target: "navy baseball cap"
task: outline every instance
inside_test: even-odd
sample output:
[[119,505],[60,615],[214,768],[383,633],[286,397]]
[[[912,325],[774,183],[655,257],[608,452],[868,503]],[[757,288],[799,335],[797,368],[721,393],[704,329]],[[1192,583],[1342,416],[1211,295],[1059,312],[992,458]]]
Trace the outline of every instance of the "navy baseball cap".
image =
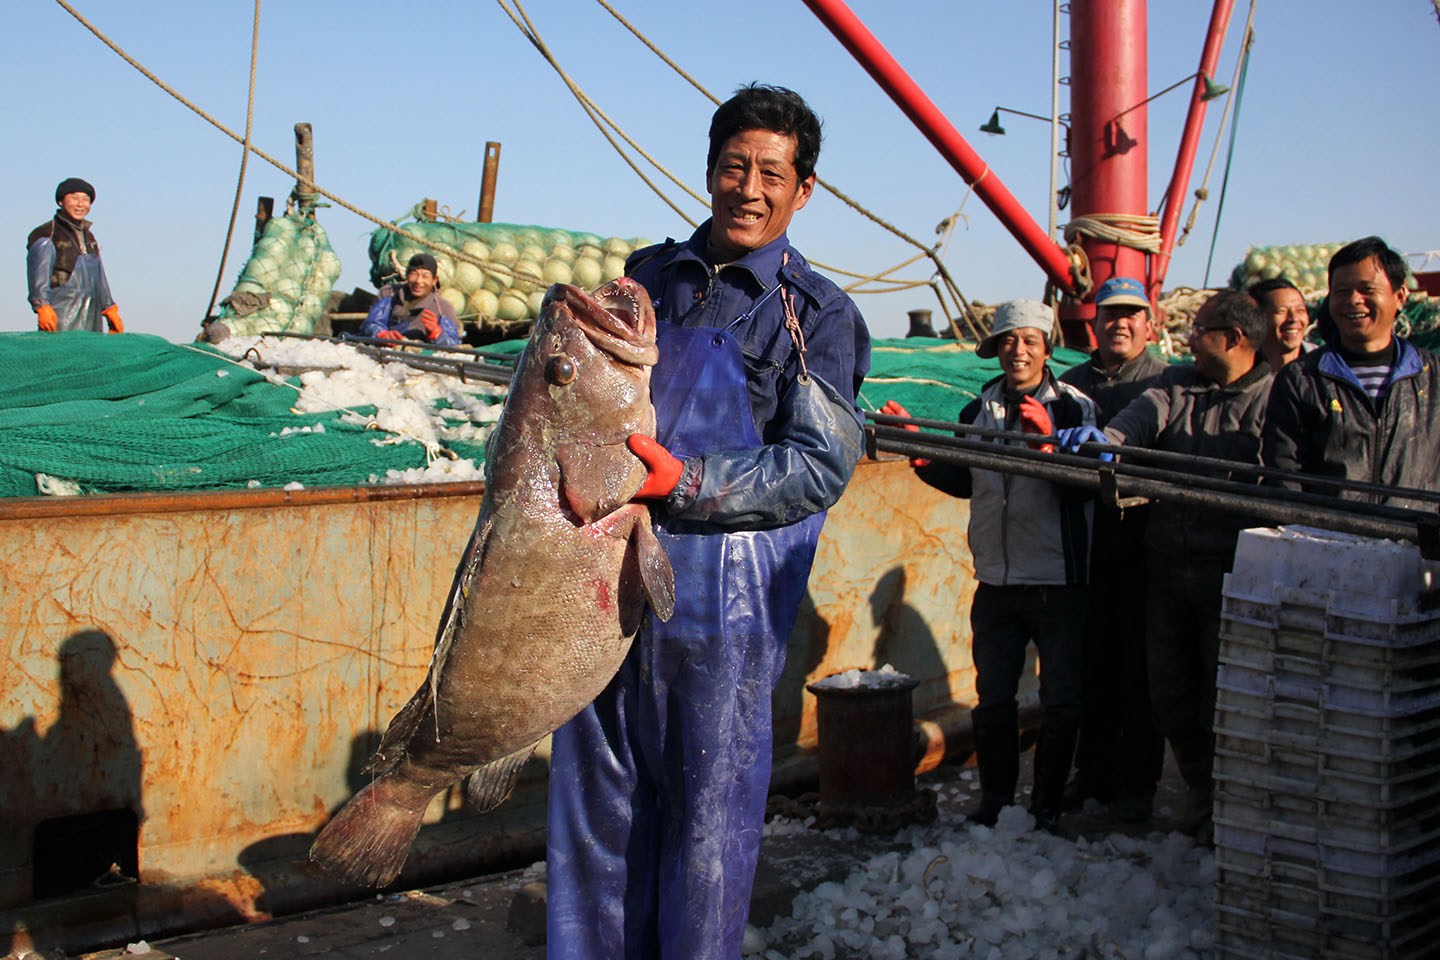
[[1150,304],[1143,285],[1139,280],[1128,277],[1115,276],[1105,281],[1099,288],[1094,299],[1096,307],[1104,305],[1131,305],[1149,308]]

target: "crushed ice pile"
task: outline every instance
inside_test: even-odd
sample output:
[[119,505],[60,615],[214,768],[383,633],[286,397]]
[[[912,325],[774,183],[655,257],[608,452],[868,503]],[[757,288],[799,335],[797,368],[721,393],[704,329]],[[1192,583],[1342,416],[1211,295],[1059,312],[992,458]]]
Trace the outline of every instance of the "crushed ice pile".
[[899,672],[889,663],[877,669],[854,669],[828,676],[809,685],[812,690],[818,689],[831,691],[846,690],[886,690],[915,685],[914,679],[907,674]]
[[971,960],[1033,960],[1037,958],[1103,958],[1107,960],[1199,960],[1212,956],[1214,855],[1185,835],[1152,833],[1147,839],[1113,833],[1097,841],[1072,840],[1033,830],[1033,820],[1020,805],[1005,808],[995,828],[941,822],[925,827],[909,827],[896,836],[896,849],[873,857],[841,882],[827,882],[794,898],[791,915],[747,936],[747,955],[772,960],[796,960],[864,957],[873,960]]
[[[275,383],[298,389],[296,413],[342,411],[341,421],[377,429],[375,444],[418,441],[431,455],[425,468],[387,471],[384,477],[371,477],[372,482],[390,484],[483,480],[483,468],[469,458],[449,459],[442,454],[448,442],[482,445],[500,414],[505,388],[493,384],[462,381],[459,377],[415,369],[400,362],[380,362],[347,344],[277,337],[231,337],[215,347]],[[373,415],[355,411],[365,407],[375,407]]]

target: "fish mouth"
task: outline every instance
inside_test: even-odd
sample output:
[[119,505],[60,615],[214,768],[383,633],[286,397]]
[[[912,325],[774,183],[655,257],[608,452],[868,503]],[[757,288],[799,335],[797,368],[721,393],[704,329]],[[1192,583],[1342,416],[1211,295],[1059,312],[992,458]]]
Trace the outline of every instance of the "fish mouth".
[[590,295],[578,287],[567,284],[554,284],[547,292],[542,314],[556,307],[562,307],[596,347],[620,362],[638,366],[652,366],[658,358],[658,349],[655,342],[656,318],[649,294],[641,284],[627,276],[608,282]]

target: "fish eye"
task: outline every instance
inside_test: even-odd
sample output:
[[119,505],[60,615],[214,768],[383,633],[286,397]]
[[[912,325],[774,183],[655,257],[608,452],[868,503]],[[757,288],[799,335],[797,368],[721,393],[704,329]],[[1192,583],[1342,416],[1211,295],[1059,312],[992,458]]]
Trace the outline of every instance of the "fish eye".
[[547,363],[545,369],[545,378],[549,383],[562,386],[568,384],[574,380],[577,372],[575,364],[569,357],[562,355],[551,356]]

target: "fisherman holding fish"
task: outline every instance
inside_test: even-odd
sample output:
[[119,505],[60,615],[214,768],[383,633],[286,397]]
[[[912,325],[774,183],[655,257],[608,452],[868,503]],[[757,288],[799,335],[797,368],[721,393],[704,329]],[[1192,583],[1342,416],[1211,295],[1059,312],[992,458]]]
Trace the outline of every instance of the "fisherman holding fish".
[[34,229],[27,238],[27,270],[29,302],[36,315],[38,330],[45,332],[77,330],[123,333],[124,327],[118,308],[112,297],[90,221],[86,218],[95,199],[95,188],[82,178],[70,177],[60,182],[55,191],[56,211],[52,219]]
[[444,346],[457,346],[460,342],[454,307],[445,298],[438,295],[438,268],[435,258],[427,253],[417,253],[408,261],[404,283],[391,284],[385,287],[361,324],[360,333],[365,337],[395,340],[412,339]]
[[665,622],[649,611],[617,676],[589,707],[555,733],[550,782],[547,951],[550,958],[739,958],[761,839],[771,764],[771,695],[806,586],[824,513],[842,494],[863,448],[863,429],[854,401],[869,366],[869,335],[857,305],[791,247],[786,230],[813,193],[821,122],[800,96],[784,88],[753,84],[742,88],[712,115],[706,172],[713,216],[689,237],[636,251],[625,268],[654,298],[660,353],[651,381],[657,436],[633,435],[629,446],[650,471],[636,499],[653,504],[657,535],[674,571],[675,613]]

